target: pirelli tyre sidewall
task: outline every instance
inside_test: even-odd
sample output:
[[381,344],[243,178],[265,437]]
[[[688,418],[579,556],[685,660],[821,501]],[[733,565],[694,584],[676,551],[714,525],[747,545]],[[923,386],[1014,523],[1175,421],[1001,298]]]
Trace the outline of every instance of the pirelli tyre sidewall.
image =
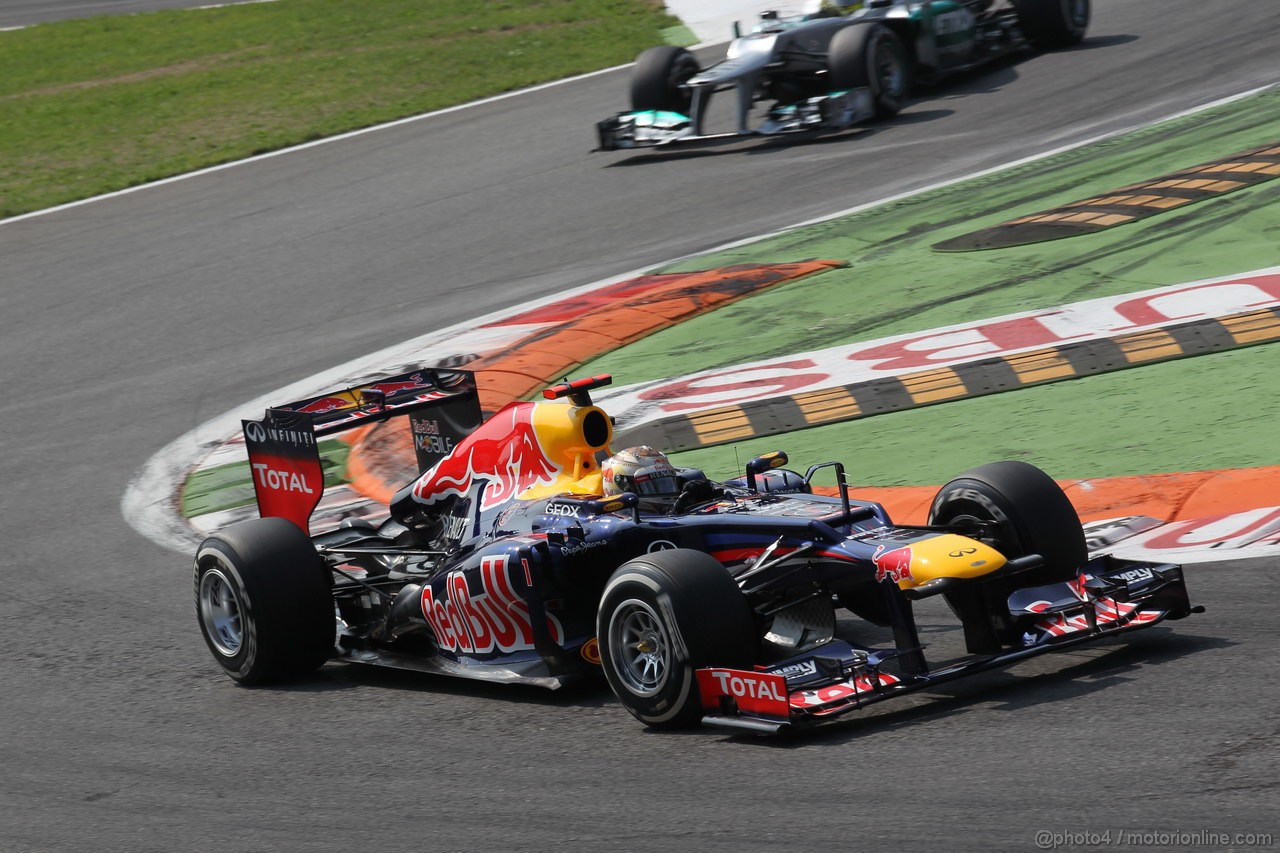
[[702,714],[694,671],[709,665],[749,669],[755,661],[759,638],[751,609],[735,581],[720,563],[703,552],[678,549],[657,552],[630,561],[616,570],[605,587],[598,612],[597,625],[602,665],[608,682],[623,706],[640,721],[653,727],[674,728],[698,724]]
[[195,557],[194,590],[197,620],[204,639],[216,661],[231,678],[245,685],[266,684],[311,674],[329,658],[334,647],[335,621],[330,574],[306,535],[291,522],[277,517],[240,522],[202,541]]
[[836,89],[868,88],[873,98],[877,117],[884,118],[895,115],[903,108],[909,95],[911,72],[910,60],[900,38],[886,26],[873,23],[860,23],[840,30],[832,37],[828,55],[828,69],[831,86]]
[[691,52],[684,48],[667,45],[663,45],[645,50],[637,58],[631,75],[631,105],[633,110],[641,111],[646,110],[671,111],[688,115],[691,103],[691,93],[681,87],[700,70],[697,60]]
[[930,508],[929,523],[964,527],[972,522],[988,522],[993,529],[993,546],[1009,559],[1037,552],[1045,558],[1045,567],[1022,576],[1024,586],[1033,576],[1037,582],[1049,583],[1071,578],[1087,560],[1087,549],[1081,523],[1075,509],[1057,483],[1038,467],[1019,461],[1002,461],[975,467],[951,480],[939,490]]
[[1014,0],[1014,8],[1020,25],[1029,41],[1035,46],[1042,49],[1050,49],[1067,47],[1080,43],[1085,36],[1091,17],[1091,0]]
[[1006,601],[1015,589],[1058,583],[1074,578],[1087,559],[1087,550],[1080,520],[1061,488],[1042,470],[1021,461],[1002,461],[970,469],[941,487],[930,508],[929,523],[948,526],[991,545],[1009,559],[1035,553],[1044,557],[1044,565],[1009,576],[982,580],[944,594],[945,600],[962,621],[967,651],[977,654],[991,654],[1018,642],[1023,628],[1010,613]]

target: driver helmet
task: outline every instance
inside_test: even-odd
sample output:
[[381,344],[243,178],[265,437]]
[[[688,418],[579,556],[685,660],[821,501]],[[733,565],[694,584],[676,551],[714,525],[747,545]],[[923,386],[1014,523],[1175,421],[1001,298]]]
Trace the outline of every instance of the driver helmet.
[[648,445],[625,448],[602,462],[604,494],[609,497],[628,492],[644,497],[671,494],[678,490],[676,470],[662,452]]
[[861,8],[864,0],[809,0],[802,8],[802,13],[811,17],[826,17],[846,15]]

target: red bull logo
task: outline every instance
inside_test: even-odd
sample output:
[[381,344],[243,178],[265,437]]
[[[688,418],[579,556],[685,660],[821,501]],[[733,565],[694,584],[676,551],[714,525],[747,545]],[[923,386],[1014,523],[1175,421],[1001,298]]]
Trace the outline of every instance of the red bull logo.
[[413,495],[418,500],[429,505],[449,495],[467,495],[476,479],[488,481],[480,498],[480,512],[500,506],[532,486],[552,484],[559,469],[546,455],[531,421],[533,404],[520,404],[504,409],[456,446],[452,451],[414,484]]
[[416,399],[422,400],[439,398],[448,395],[436,388],[432,381],[421,373],[415,373],[406,378],[360,386],[350,391],[339,392],[320,397],[292,410],[317,414],[324,414],[336,411],[359,408],[362,404],[360,400],[365,404],[372,401],[366,397],[380,398],[385,400],[414,391],[424,391]]
[[434,388],[433,383],[423,377],[422,373],[416,373],[409,376],[406,380],[378,383],[360,387],[360,391],[372,391],[380,393],[388,397],[408,391]]
[[912,549],[908,547],[899,548],[888,552],[884,551],[885,546],[880,544],[872,558],[876,567],[875,580],[880,583],[886,579],[894,583],[914,580],[910,569],[912,558]]
[[296,409],[296,411],[317,414],[321,414],[355,406],[356,404],[350,399],[334,396],[325,396]]
[[[505,653],[534,648],[534,632],[528,604],[513,589],[508,569],[510,557],[503,555],[482,558],[480,570],[480,589],[472,590],[463,571],[452,572],[447,578],[444,589],[446,597],[438,598],[430,585],[423,588],[421,601],[422,612],[432,629],[442,649],[470,654]],[[562,645],[564,641],[563,627],[554,616],[547,615],[547,629],[553,641]]]

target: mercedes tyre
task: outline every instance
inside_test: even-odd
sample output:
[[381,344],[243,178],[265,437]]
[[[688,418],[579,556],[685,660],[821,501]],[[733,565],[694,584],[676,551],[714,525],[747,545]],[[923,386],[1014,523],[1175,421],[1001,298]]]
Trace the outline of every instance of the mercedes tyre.
[[1090,0],[1014,0],[1014,7],[1019,23],[1028,39],[1034,46],[1044,49],[1068,47],[1080,43],[1084,38],[1091,16]]
[[897,114],[905,104],[910,90],[910,67],[906,51],[900,39],[890,28],[876,24],[847,26],[836,33],[829,44],[828,67],[832,88],[838,90],[868,88],[872,96],[877,117],[884,118]]
[[691,93],[683,85],[699,71],[697,60],[687,49],[665,45],[645,50],[636,60],[631,79],[631,99],[632,109],[638,111],[656,110],[673,112],[688,115],[691,104]]

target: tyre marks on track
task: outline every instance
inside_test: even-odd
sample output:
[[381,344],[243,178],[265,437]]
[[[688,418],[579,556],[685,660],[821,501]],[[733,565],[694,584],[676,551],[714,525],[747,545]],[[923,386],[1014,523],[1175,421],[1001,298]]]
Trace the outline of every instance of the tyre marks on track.
[[1280,177],[1280,140],[1254,149],[1125,187],[1046,211],[1039,212],[933,244],[934,250],[956,252],[1005,248],[1093,233]]

